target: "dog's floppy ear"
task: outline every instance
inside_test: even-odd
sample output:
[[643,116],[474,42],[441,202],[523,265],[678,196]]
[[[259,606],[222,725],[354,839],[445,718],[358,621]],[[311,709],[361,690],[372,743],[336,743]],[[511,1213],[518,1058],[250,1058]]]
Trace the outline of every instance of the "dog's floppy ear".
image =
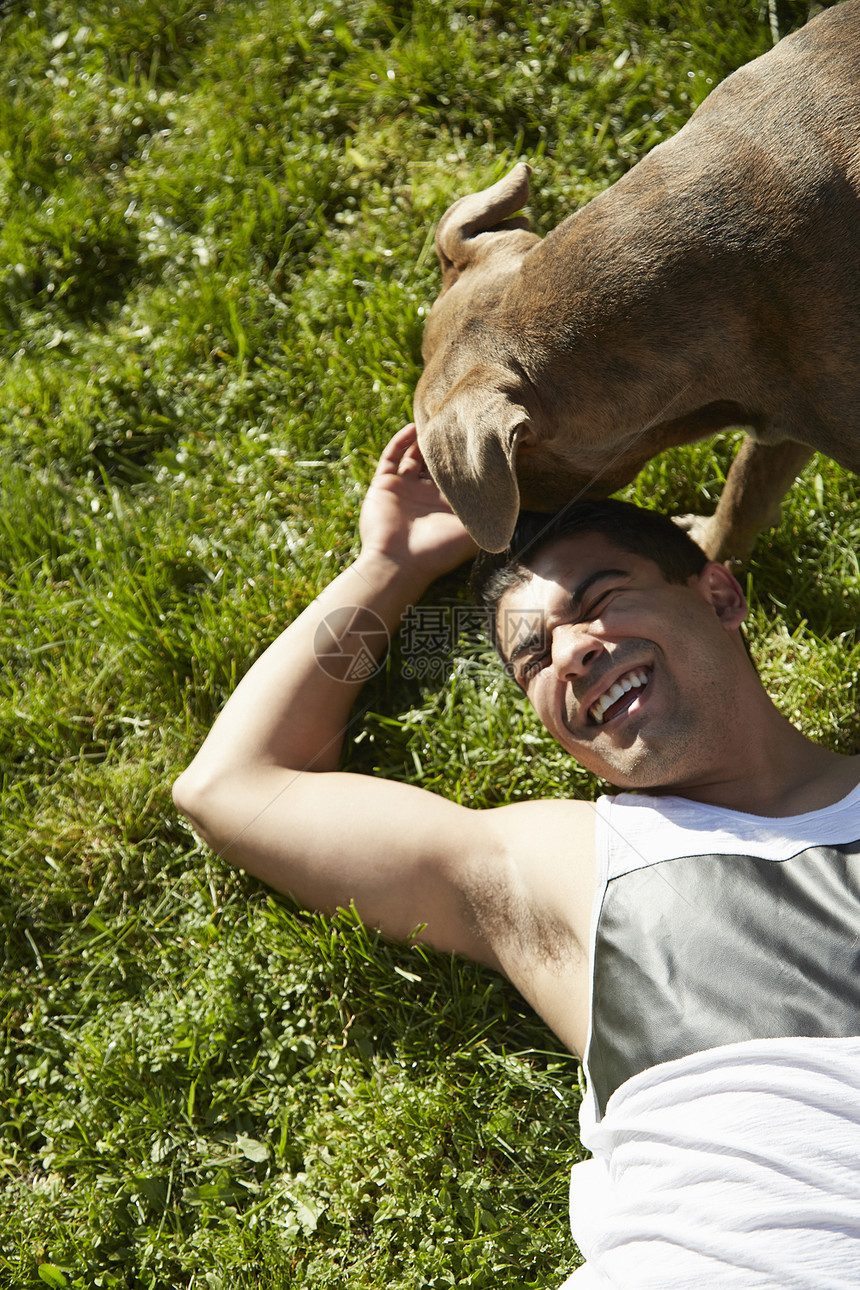
[[455,202],[442,217],[437,229],[435,242],[443,276],[443,290],[447,289],[470,264],[481,242],[482,235],[504,233],[516,230],[530,230],[529,220],[524,216],[513,218],[528,200],[530,168],[526,163],[520,162],[498,182],[487,189],[464,197]]
[[[423,457],[438,487],[479,546],[493,552],[504,550],[510,540],[519,511],[519,490],[514,469],[518,439],[529,423],[526,409],[500,388],[498,371],[490,367],[473,368],[455,385],[436,413],[419,432],[418,438]],[[510,372],[504,374],[510,384]]]

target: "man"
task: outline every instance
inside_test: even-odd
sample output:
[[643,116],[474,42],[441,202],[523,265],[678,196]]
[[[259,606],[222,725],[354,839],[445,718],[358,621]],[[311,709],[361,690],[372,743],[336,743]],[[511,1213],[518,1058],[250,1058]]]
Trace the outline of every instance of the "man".
[[815,746],[778,713],[760,684],[738,631],[747,609],[739,584],[722,565],[710,563],[680,532],[624,506],[565,535],[530,533],[521,560],[484,578],[502,654],[548,730],[584,766],[622,788],[650,793],[589,802],[546,799],[476,812],[417,788],[337,771],[341,740],[360,681],[338,678],[316,658],[321,640],[336,630],[344,656],[392,631],[433,580],[472,554],[472,543],[426,473],[411,425],[387,445],[361,512],[361,554],[268,649],[237,687],[195,760],[174,786],[175,802],[214,849],[274,887],[319,910],[354,904],[364,920],[396,939],[413,935],[502,970],[586,1066],[589,1089],[581,1130],[594,1158],[572,1171],[573,1232],[589,1262],[570,1278],[570,1286],[657,1288],[847,1287],[860,1284],[860,936],[860,761]]

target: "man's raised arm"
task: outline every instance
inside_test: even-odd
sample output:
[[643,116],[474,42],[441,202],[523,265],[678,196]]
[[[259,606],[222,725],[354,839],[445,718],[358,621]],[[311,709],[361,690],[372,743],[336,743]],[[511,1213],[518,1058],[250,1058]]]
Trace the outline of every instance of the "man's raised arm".
[[474,544],[442,498],[423,464],[413,426],[406,426],[387,445],[365,499],[360,518],[361,553],[281,635],[256,662],[232,695],[193,762],[174,784],[174,801],[210,846],[222,856],[310,906],[328,910],[354,901],[363,917],[391,935],[406,937],[421,923],[435,923],[428,937],[434,944],[488,959],[485,948],[475,944],[442,871],[469,836],[465,818],[475,814],[424,791],[370,777],[336,773],[343,737],[361,681],[338,674],[335,658],[320,666],[320,645],[335,640],[345,661],[374,644],[383,649],[406,611],[436,578],[458,566],[474,552]]

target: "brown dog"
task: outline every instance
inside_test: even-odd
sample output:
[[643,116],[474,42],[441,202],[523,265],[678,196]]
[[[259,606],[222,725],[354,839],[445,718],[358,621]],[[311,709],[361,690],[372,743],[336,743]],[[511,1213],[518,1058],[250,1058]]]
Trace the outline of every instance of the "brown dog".
[[415,415],[425,460],[444,494],[482,548],[500,551],[510,538],[518,508],[553,510],[584,491],[607,495],[630,481],[648,460],[662,450],[738,424],[751,429],[730,472],[717,512],[695,532],[713,559],[747,555],[760,528],[777,520],[782,495],[814,449],[860,471],[860,0],[845,0],[718,85],[675,138],[655,148],[624,177],[541,240],[516,213],[528,200],[530,168],[521,162],[499,183],[452,205],[438,226],[436,239],[444,287],[429,316],[424,339],[425,369],[416,390]]

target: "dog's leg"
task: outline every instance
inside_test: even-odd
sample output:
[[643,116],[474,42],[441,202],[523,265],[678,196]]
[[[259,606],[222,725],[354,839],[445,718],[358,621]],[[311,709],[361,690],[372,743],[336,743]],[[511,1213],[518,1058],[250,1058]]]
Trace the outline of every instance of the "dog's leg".
[[711,517],[693,524],[690,529],[691,534],[712,560],[743,559],[750,555],[760,530],[778,524],[781,517],[781,502],[784,495],[814,452],[808,446],[789,440],[773,445],[764,445],[747,436],[730,468],[715,514]]

